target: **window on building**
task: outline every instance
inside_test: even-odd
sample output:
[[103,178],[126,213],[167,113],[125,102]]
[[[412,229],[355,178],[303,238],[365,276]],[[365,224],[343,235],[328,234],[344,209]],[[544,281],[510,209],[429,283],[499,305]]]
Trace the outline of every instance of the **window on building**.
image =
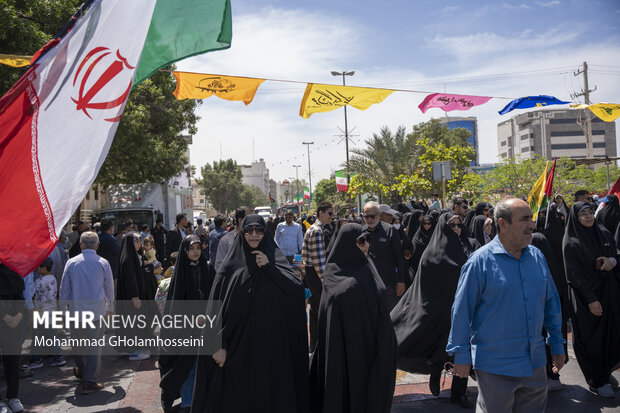
[[519,130],[523,130],[531,127],[531,122],[527,122],[519,125]]
[[530,148],[532,152],[533,151],[535,150],[535,146],[531,146]]
[[587,144],[583,143],[566,143],[564,144],[552,144],[551,147],[552,150],[571,149],[585,149]]
[[522,135],[521,138],[522,142],[524,140],[526,140],[530,138],[530,135],[528,134],[524,135]]
[[503,141],[500,143],[502,147],[506,146],[507,142],[505,141]]
[[99,190],[97,185],[95,185],[94,190],[94,199],[97,200],[99,199]]
[[501,156],[501,158],[506,158],[507,154],[505,153],[503,153],[499,156]]
[[86,195],[85,199],[88,200],[90,200],[90,194],[91,190],[89,190]]
[[522,147],[521,149],[521,153],[529,152],[530,148],[528,147]]
[[204,204],[205,203],[205,199],[200,199],[199,203],[200,201],[200,204]]

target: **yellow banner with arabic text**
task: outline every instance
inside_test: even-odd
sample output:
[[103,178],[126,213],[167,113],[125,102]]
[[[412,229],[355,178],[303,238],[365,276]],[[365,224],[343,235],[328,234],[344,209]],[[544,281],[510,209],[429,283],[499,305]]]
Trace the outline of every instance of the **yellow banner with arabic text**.
[[394,91],[394,90],[344,86],[308,83],[301,103],[300,114],[303,118],[309,118],[313,113],[326,112],[331,111],[344,106],[349,105],[361,110],[365,110],[373,104],[380,103]]
[[0,64],[2,64],[14,67],[24,67],[30,65],[30,63],[32,56],[13,55],[7,54],[0,54]]
[[606,122],[612,122],[620,116],[620,104],[604,103],[597,103],[599,104],[584,105],[586,104],[571,105],[572,108],[579,109],[583,109],[587,108],[598,117],[602,120]]
[[177,86],[174,95],[178,100],[187,99],[204,99],[214,95],[218,96],[219,98],[231,101],[242,101],[247,105],[252,101],[258,88],[264,79],[215,75],[209,74],[192,73],[175,71],[173,73],[177,82]]

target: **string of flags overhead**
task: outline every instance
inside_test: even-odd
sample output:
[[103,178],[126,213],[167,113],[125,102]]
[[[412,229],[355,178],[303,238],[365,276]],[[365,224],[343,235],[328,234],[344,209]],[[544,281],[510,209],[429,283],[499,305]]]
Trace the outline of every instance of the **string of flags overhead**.
[[[503,115],[513,110],[572,103],[549,95],[528,96],[515,99],[505,97],[465,95],[409,90],[307,83],[300,107],[299,115],[307,120],[312,114],[332,111],[344,106],[350,106],[364,111],[374,104],[380,103],[394,92],[424,93],[428,94],[418,107],[424,114],[428,109],[437,108],[445,112],[457,110],[465,111],[488,102],[492,99],[512,99],[498,114]],[[213,96],[232,101],[242,101],[247,105],[252,101],[260,85],[265,81],[296,83],[306,83],[302,82],[211,74],[174,71],[173,73],[177,81],[177,87],[174,94],[177,99],[203,99]],[[570,105],[576,109],[590,109],[593,113],[604,121],[611,122],[620,116],[620,105],[603,103],[592,105]]]
[[[380,103],[394,92],[424,93],[428,94],[418,107],[423,113],[432,108],[438,108],[445,112],[454,111],[465,111],[484,104],[493,99],[512,99],[498,114],[503,115],[517,109],[524,109],[554,105],[570,104],[571,102],[563,101],[552,96],[543,95],[514,98],[490,96],[463,95],[412,90],[346,86],[283,80],[176,71],[172,71],[178,83],[173,95],[178,99],[204,99],[214,96],[231,101],[242,101],[246,106],[251,103],[260,85],[265,81],[307,84],[298,113],[304,118],[309,118],[312,114],[328,112],[348,105],[360,110],[367,110],[371,105]],[[620,105],[611,103],[598,103],[593,105],[575,104],[569,106],[574,109],[588,109],[603,121],[611,122],[620,117]],[[24,67],[29,65],[31,56],[0,54],[0,63],[14,67]]]

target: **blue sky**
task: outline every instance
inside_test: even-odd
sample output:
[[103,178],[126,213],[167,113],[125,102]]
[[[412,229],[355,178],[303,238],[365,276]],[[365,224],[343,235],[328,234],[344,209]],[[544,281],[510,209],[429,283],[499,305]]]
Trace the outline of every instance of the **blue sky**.
[[[529,95],[548,94],[566,100],[582,87],[583,76],[572,76],[585,60],[590,66],[590,86],[599,88],[591,96],[592,101],[620,103],[620,1],[549,0],[512,2],[492,1],[387,1],[382,3],[365,1],[265,1],[232,0],[233,20],[233,39],[231,49],[205,54],[178,63],[179,70],[324,83],[339,83],[342,79],[331,76],[330,71],[355,70],[355,75],[347,78],[347,85],[518,98]],[[199,167],[221,158],[234,158],[242,165],[264,157],[273,179],[280,180],[295,176],[294,164],[301,164],[300,175],[308,176],[306,150],[301,141],[315,141],[311,156],[313,185],[339,167],[345,160],[344,144],[337,136],[344,127],[343,109],[302,119],[298,114],[305,85],[266,81],[259,89],[253,102],[247,108],[240,102],[228,102],[214,97],[204,100],[197,111],[201,117],[191,150],[191,163]],[[348,109],[349,129],[355,137],[352,147],[364,147],[363,141],[386,125],[393,130],[403,124],[410,132],[413,125],[444,114],[438,109],[431,109],[423,115],[417,107],[427,94],[395,92],[381,103],[363,111]],[[476,116],[478,120],[481,163],[497,161],[496,124],[508,118],[497,113],[509,100],[493,99],[486,104],[464,112],[452,111],[448,116]]]

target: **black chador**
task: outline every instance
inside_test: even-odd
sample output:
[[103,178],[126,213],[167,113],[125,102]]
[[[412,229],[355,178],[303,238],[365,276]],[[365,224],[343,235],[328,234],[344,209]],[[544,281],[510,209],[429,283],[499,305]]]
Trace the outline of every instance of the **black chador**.
[[[573,346],[578,363],[589,385],[598,388],[608,383],[612,370],[620,360],[620,287],[620,268],[617,264],[611,271],[597,270],[597,257],[617,258],[616,246],[609,231],[595,219],[593,227],[588,228],[582,225],[578,217],[580,213],[591,208],[590,203],[576,202],[570,210],[563,242],[564,261],[569,289],[569,298],[571,302],[569,308],[573,329]],[[589,308],[589,304],[597,301],[602,305],[602,316],[594,315]]]
[[[409,264],[412,269],[410,273],[412,276],[409,285],[413,281],[419,265],[422,255],[429,243],[436,225],[436,220],[430,215],[424,216],[421,224],[414,236],[412,241],[413,247],[412,254],[409,260]],[[423,224],[430,221],[431,225],[428,229]]]
[[608,200],[598,213],[595,219],[602,224],[611,234],[615,234],[617,228],[620,221],[620,206],[618,196],[611,194],[606,196]]
[[[178,252],[178,256],[168,292],[164,314],[168,315],[183,314],[183,309],[179,307],[179,301],[206,301],[209,295],[214,274],[210,265],[206,260],[204,254],[200,254],[198,261],[192,261],[188,256],[189,249],[194,244],[202,245],[199,237],[195,235],[188,235],[182,242]],[[170,354],[166,348],[162,348],[158,361],[161,378],[160,382],[162,405],[170,408],[196,361],[196,356],[186,355]],[[176,337],[176,330],[169,330],[163,329],[161,333],[162,339]],[[177,338],[183,338],[191,336],[198,337],[200,332],[196,331],[193,335],[184,330]]]
[[390,411],[395,384],[396,362],[396,341],[387,306],[385,287],[371,260],[367,259],[356,245],[357,239],[369,237],[358,224],[346,224],[340,230],[327,262],[324,277],[323,293],[319,310],[318,337],[317,350],[313,353],[311,370],[312,408],[313,412],[365,413],[386,413]]
[[[222,367],[215,363],[211,354],[199,355],[192,408],[192,412],[218,412],[295,413],[308,411],[308,339],[305,314],[303,285],[273,239],[265,233],[256,250],[252,249],[245,239],[244,231],[254,227],[254,233],[267,230],[263,218],[257,215],[249,215],[243,221],[239,234],[215,278],[209,300],[221,300],[222,308],[219,314],[222,323],[220,332],[221,348],[226,350],[226,360]],[[270,263],[259,268],[253,251],[262,251]]]
[[[440,216],[429,244],[423,254],[413,284],[406,292],[398,304],[390,313],[398,342],[398,368],[413,373],[431,374],[430,386],[433,394],[438,395],[440,374],[444,365],[449,359],[445,349],[451,327],[451,310],[462,266],[474,249],[473,243],[467,238],[465,228],[461,228],[461,236],[457,235],[449,225],[450,220],[455,216],[451,211]],[[457,399],[465,394],[467,379],[454,377],[452,397]]]

